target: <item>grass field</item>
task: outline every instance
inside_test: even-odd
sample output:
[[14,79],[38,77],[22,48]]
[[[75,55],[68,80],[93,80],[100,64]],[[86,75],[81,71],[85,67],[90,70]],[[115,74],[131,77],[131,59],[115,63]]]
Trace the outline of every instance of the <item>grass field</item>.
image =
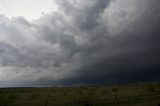
[[149,83],[151,84],[146,84],[126,85],[109,86],[89,87],[69,87],[41,88],[1,88],[0,91],[0,106],[160,106],[160,84],[154,83]]

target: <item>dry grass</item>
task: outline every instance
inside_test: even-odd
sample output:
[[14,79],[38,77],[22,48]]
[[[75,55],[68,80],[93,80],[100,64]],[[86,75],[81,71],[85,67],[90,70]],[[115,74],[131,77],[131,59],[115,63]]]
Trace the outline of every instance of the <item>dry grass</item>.
[[131,85],[111,86],[90,87],[80,87],[60,88],[6,88],[0,89],[0,106],[157,106],[160,102],[160,84],[157,84],[154,83],[150,84],[143,84]]

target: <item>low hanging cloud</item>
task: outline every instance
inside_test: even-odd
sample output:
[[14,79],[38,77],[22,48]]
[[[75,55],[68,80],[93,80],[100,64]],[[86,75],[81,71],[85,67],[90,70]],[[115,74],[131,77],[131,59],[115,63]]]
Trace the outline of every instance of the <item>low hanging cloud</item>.
[[40,18],[31,22],[28,21],[22,17],[17,17],[10,19],[4,15],[0,15],[0,82],[36,82],[51,81],[52,83],[69,84],[81,84],[106,83],[140,81],[154,81],[159,80],[160,72],[159,72],[160,60],[159,37],[160,33],[159,29],[160,25],[160,13],[159,0],[135,0],[133,1],[123,0],[54,0],[58,7],[58,11],[49,14],[45,14]]

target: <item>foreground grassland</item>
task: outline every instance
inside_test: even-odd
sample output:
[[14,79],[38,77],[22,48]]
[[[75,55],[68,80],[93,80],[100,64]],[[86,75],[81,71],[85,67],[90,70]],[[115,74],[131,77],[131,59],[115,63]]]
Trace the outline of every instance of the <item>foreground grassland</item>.
[[142,84],[130,85],[110,86],[89,87],[81,87],[57,88],[7,88],[0,89],[0,106],[160,106],[160,84],[154,83],[150,84]]

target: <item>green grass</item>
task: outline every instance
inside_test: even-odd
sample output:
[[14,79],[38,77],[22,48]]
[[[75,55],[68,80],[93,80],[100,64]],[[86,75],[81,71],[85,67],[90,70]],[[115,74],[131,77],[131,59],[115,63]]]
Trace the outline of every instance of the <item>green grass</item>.
[[110,86],[84,87],[54,88],[4,88],[0,89],[0,106],[158,106],[159,103],[160,105],[160,84],[156,83],[151,83],[147,84],[142,84],[130,85]]

